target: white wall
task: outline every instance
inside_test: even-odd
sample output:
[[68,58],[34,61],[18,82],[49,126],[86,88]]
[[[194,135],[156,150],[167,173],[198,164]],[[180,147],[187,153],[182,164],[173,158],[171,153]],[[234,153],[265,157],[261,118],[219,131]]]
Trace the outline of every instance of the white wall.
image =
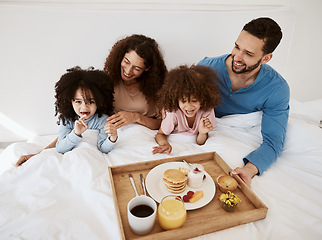
[[309,101],[322,98],[322,90],[321,67],[320,67],[322,52],[321,42],[322,36],[322,0],[289,0],[287,1],[274,1],[277,2],[282,2],[286,5],[290,6],[294,11],[296,19],[295,20],[295,26],[292,44],[290,50],[290,54],[286,66],[285,78],[290,82],[291,92],[291,97],[301,101]]
[[[184,63],[190,64],[196,63],[205,56],[214,56],[230,52],[243,25],[251,19],[261,16],[271,16],[281,25],[284,35],[282,42],[278,48],[271,63],[289,82],[291,89],[291,97],[303,101],[321,98],[320,90],[322,86],[318,72],[319,57],[321,53],[318,42],[322,34],[320,25],[322,18],[320,12],[322,4],[318,1],[310,0],[303,3],[299,0],[281,1],[244,1],[242,6],[239,1],[186,1],[136,1],[126,1],[122,3],[113,3],[113,1],[66,1],[62,3],[51,1],[0,1],[0,79],[1,83],[0,94],[0,141],[12,141],[26,138],[31,135],[51,134],[57,132],[56,118],[54,116],[54,85],[67,68],[77,65],[85,68],[91,65],[101,69],[109,50],[115,41],[133,33],[142,33],[154,38],[159,42],[169,69]],[[12,123],[4,122],[7,118],[14,121],[19,126],[13,127]],[[24,128],[15,133],[11,130],[20,127]],[[24,134],[23,129],[30,131]]]

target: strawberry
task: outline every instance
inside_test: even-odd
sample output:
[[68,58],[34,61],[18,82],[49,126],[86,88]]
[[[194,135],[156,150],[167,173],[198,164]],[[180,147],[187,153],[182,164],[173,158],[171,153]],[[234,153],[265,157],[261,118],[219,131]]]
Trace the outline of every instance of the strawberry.
[[185,202],[189,202],[189,200],[191,197],[187,195],[184,195],[183,198],[184,203]]
[[188,191],[187,194],[188,196],[193,197],[191,196],[195,193],[192,191]]
[[186,195],[183,196],[183,201],[185,202],[189,202],[190,198],[193,198],[191,197],[195,194],[194,193],[193,191],[188,191]]

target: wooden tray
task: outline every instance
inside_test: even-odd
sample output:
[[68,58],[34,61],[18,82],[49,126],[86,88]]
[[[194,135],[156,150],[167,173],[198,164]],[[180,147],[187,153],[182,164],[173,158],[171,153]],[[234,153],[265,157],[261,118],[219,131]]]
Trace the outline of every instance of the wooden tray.
[[[109,167],[109,171],[114,198],[115,205],[122,239],[166,239],[186,239],[251,222],[265,218],[268,209],[262,201],[253,193],[241,179],[237,175],[236,179],[239,184],[238,188],[234,192],[242,201],[238,205],[234,213],[228,213],[222,209],[219,197],[222,192],[219,189],[216,182],[217,177],[221,175],[227,175],[232,170],[226,162],[215,152],[183,156],[177,157],[137,163],[119,166]],[[133,233],[130,228],[127,217],[127,204],[135,195],[129,179],[128,174],[132,173],[139,195],[143,194],[143,190],[140,183],[140,172],[145,177],[151,169],[160,164],[168,162],[180,161],[184,160],[191,163],[198,163],[203,165],[205,170],[212,178],[216,184],[216,193],[212,201],[207,205],[199,209],[187,211],[187,218],[184,226],[178,229],[164,231],[160,226],[157,217],[153,231],[149,234],[145,236],[140,236]]]

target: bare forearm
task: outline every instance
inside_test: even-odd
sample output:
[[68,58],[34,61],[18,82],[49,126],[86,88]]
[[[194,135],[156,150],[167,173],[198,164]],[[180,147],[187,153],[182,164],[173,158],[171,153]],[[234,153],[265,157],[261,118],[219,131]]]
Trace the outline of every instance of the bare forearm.
[[172,149],[172,147],[167,140],[167,136],[163,133],[161,129],[160,129],[158,133],[156,134],[155,139],[156,141],[159,145],[155,147],[153,147],[153,151],[152,152],[153,154],[167,152],[169,154],[171,153]]
[[250,173],[248,174],[252,177],[251,178],[255,176],[259,172],[258,169],[253,163],[249,162],[243,167]]
[[201,133],[199,132],[197,136],[196,141],[198,145],[203,145],[206,141],[208,138],[208,133]]
[[[17,167],[22,165],[23,163],[27,161],[32,157],[40,153],[41,151],[39,152],[34,154],[22,155],[19,159],[16,164]],[[56,147],[57,140],[58,142],[58,136],[55,140],[46,147],[43,149],[47,149],[54,148]]]
[[55,148],[56,146],[57,140],[58,142],[58,136],[54,141],[44,148],[45,149]]
[[165,145],[169,144],[167,140],[167,139],[166,135],[159,133],[157,133],[155,137],[156,142],[160,145]]
[[136,113],[137,117],[135,118],[137,119],[136,122],[143,126],[147,127],[152,130],[156,130],[160,128],[161,123],[161,119],[156,119],[148,117],[138,113]]

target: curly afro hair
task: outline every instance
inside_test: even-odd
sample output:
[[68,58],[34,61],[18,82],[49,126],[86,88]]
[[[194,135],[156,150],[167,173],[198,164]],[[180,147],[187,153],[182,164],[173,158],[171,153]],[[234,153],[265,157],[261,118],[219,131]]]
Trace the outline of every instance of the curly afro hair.
[[146,68],[151,68],[147,71],[144,71],[139,78],[136,79],[140,82],[140,87],[141,91],[144,95],[150,105],[157,103],[157,98],[155,93],[160,89],[164,82],[164,80],[167,70],[165,63],[157,42],[153,39],[143,35],[134,34],[132,35],[120,40],[114,44],[111,50],[109,55],[106,60],[104,67],[104,71],[108,74],[113,81],[114,85],[118,85],[122,81],[121,74],[121,63],[123,59],[125,54],[131,51],[135,51],[143,60]]
[[97,110],[96,113],[100,116],[103,114],[111,115],[113,111],[113,99],[114,87],[113,83],[105,72],[91,68],[87,70],[84,70],[77,66],[67,70],[67,74],[66,72],[55,85],[55,116],[58,115],[58,125],[60,119],[64,125],[68,122],[77,120],[77,115],[74,110],[72,104],[76,91],[80,88],[84,94],[84,99],[88,99],[91,91],[97,106]]
[[194,97],[200,102],[201,106],[201,110],[207,111],[217,106],[221,102],[220,96],[219,89],[217,85],[217,81],[218,81],[216,72],[209,67],[197,65],[198,66],[193,65],[190,67],[183,65],[171,70],[168,74],[167,74],[164,85],[158,93],[160,105],[166,110],[171,112],[179,109],[179,100],[183,100],[187,97],[190,102],[190,97]]

